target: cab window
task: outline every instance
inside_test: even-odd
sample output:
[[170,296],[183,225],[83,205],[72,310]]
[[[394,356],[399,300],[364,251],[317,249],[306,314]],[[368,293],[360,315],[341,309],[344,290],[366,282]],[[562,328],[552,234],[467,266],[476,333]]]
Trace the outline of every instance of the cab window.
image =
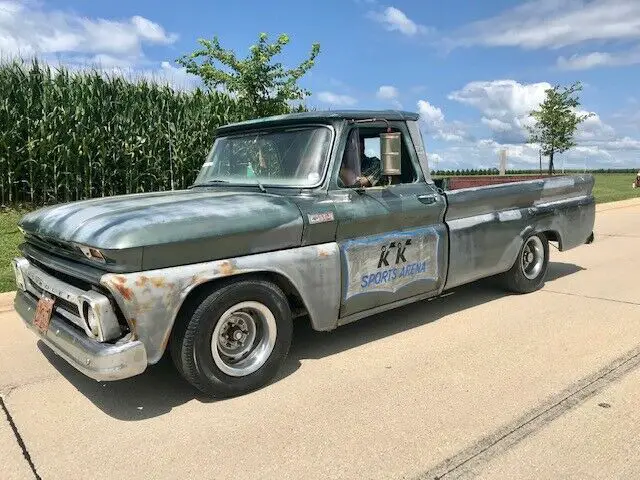
[[[386,132],[386,128],[354,128],[349,132],[340,168],[338,179],[338,185],[342,188],[348,188],[361,187],[368,188],[386,185],[389,179],[383,174],[380,150],[380,134]],[[405,135],[403,135],[401,151],[402,164],[401,175],[391,177],[391,184],[414,183],[417,179],[416,171],[407,148]]]

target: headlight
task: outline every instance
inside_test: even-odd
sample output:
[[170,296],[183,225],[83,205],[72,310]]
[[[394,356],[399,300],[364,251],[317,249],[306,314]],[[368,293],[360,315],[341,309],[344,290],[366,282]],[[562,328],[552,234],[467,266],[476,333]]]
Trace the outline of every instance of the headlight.
[[86,316],[86,319],[89,327],[92,333],[97,336],[99,333],[99,328],[96,316],[94,310],[89,306]]
[[19,265],[19,260],[15,259],[12,262],[12,266],[14,273],[15,280],[17,287],[26,292],[26,284],[22,270]]

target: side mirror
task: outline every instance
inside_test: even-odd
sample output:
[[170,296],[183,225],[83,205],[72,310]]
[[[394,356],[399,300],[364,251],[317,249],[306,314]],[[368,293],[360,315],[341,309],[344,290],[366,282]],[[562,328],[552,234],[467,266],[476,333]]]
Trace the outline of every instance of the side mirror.
[[386,132],[380,134],[380,149],[383,175],[388,176],[396,176],[401,174],[401,132]]

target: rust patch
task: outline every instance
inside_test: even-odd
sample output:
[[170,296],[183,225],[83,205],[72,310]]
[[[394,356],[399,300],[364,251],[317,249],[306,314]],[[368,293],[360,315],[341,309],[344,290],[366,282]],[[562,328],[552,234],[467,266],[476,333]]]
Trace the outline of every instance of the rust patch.
[[114,277],[112,282],[111,282],[113,286],[120,294],[126,301],[131,301],[133,294],[132,290],[123,284],[127,281],[123,277],[118,276]]
[[114,284],[114,286],[122,296],[125,300],[129,301],[133,298],[133,294],[131,290],[131,289],[128,288],[121,284]]
[[149,280],[147,276],[143,275],[141,275],[136,281],[136,286],[140,287],[144,287],[147,283]]
[[165,278],[163,277],[152,277],[150,280],[152,284],[155,288],[161,288],[165,286]]
[[231,261],[226,260],[222,262],[221,262],[218,270],[219,270],[220,274],[224,275],[225,276],[232,275],[235,270],[235,268]]
[[318,247],[318,257],[323,258],[325,258],[329,256],[330,254],[330,252],[325,249],[320,247],[319,249]]
[[137,322],[136,318],[131,318],[130,320],[129,318],[129,323],[131,332],[134,337],[137,338]]
[[161,346],[161,351],[165,351],[169,342],[171,334],[171,330],[169,330],[169,331],[165,336],[163,339]]
[[208,271],[204,271],[193,275],[190,280],[188,284],[188,285],[195,286],[199,285],[210,280],[211,278],[210,274]]
[[136,318],[130,318],[128,321],[129,324],[132,337],[132,340],[136,340],[138,339],[137,328],[137,322]]

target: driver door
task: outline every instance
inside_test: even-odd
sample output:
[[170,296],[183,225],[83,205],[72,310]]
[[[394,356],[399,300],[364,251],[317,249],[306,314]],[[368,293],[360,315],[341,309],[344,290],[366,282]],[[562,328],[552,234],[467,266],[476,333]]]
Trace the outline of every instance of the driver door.
[[[445,200],[435,189],[433,185],[427,183],[421,169],[408,131],[404,123],[400,122],[393,129],[402,133],[402,173],[389,185],[384,177],[377,185],[364,188],[352,188],[337,181],[335,189],[330,192],[335,207],[337,224],[337,240],[341,253],[342,293],[340,314],[342,318],[422,294],[439,293],[443,285],[447,256],[446,231],[444,222]],[[354,135],[365,136],[366,155],[372,156],[381,155],[374,147],[380,144],[378,135],[386,128],[353,128],[349,133],[343,156],[341,167],[353,157]]]

